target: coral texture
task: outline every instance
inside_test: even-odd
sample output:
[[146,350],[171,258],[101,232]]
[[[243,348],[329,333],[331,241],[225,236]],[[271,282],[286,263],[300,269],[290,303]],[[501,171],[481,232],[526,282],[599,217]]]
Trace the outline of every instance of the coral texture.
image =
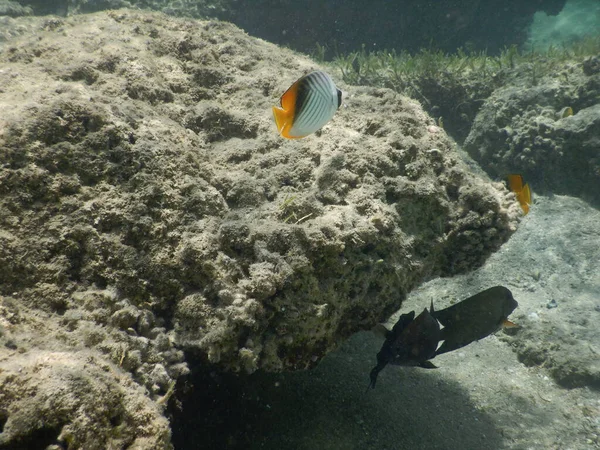
[[528,179],[534,190],[578,196],[595,204],[600,204],[600,95],[600,57],[590,57],[577,64],[568,63],[555,73],[540,73],[537,78],[531,78],[531,74],[521,81],[496,90],[486,101],[479,112],[465,142],[465,150],[492,175],[503,176],[509,173],[521,173]]
[[[514,232],[520,209],[506,189],[469,173],[450,141],[415,102],[385,89],[340,87],[346,91],[344,105],[324,130],[301,141],[286,141],[276,134],[269,108],[295,79],[318,66],[307,58],[250,37],[228,23],[177,20],[160,14],[121,11],[67,18],[11,18],[7,27],[20,30],[0,51],[0,231],[0,317],[9,322],[15,304],[19,314],[48,324],[26,331],[18,320],[12,324],[1,352],[5,392],[44,386],[51,390],[75,365],[64,360],[84,361],[86,353],[106,362],[75,364],[92,383],[73,383],[83,403],[128,373],[156,400],[168,394],[173,381],[188,371],[182,350],[188,350],[222,370],[289,370],[310,367],[352,333],[371,326],[398,307],[406,293],[427,278],[466,271],[478,266]],[[86,437],[64,429],[77,421],[81,410],[66,394],[56,399],[69,404],[62,418],[47,423],[65,440],[73,439],[86,449]],[[3,397],[0,408],[6,424],[2,439],[19,439],[16,397]],[[48,386],[33,378],[9,378],[17,353],[31,372],[42,363]],[[130,407],[112,391],[103,398],[122,409],[126,419]],[[122,422],[98,412],[115,429]],[[109,367],[104,377],[93,375]],[[140,425],[124,419],[127,427]],[[124,440],[134,439],[129,429]]]

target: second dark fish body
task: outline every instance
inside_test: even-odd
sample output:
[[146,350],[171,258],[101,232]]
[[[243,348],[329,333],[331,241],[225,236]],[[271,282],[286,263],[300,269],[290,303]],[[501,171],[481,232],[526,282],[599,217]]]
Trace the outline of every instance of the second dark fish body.
[[444,327],[441,333],[441,338],[444,342],[437,351],[437,355],[463,347],[474,341],[479,340],[490,335],[499,329],[518,305],[510,290],[502,286],[496,286],[485,290],[456,304],[442,310],[431,313]]

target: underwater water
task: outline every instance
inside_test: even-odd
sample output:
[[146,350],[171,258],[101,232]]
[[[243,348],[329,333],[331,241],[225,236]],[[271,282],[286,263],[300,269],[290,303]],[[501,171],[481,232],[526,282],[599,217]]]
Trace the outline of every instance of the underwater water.
[[213,0],[0,0],[0,449],[371,449],[375,450],[600,449],[600,2],[595,0],[417,2],[404,0],[306,2]]

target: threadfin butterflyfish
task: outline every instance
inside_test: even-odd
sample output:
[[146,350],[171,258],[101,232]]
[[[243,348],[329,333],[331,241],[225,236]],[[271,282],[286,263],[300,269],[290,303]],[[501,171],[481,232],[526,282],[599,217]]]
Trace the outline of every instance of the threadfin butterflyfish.
[[518,201],[525,215],[529,212],[529,208],[531,204],[531,192],[528,184],[524,183],[523,177],[518,174],[512,174],[507,177],[509,189],[515,194]]
[[290,139],[302,138],[319,130],[332,118],[342,102],[342,92],[338,89],[329,75],[322,71],[314,71],[300,78],[281,96],[280,105],[272,108],[277,129],[281,136]]

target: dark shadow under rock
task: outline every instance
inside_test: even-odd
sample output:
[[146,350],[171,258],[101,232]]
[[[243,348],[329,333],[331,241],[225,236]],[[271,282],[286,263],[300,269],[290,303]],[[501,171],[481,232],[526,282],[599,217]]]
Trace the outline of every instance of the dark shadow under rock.
[[258,372],[249,376],[220,375],[199,369],[188,380],[196,387],[186,391],[184,387],[179,395],[182,409],[173,413],[173,442],[177,449],[270,449],[292,448],[300,450],[353,448],[375,450],[405,448],[420,450],[502,448],[502,436],[486,413],[474,408],[463,387],[436,374],[417,368],[392,367],[385,372],[376,389],[365,392],[369,381],[368,375],[381,342],[370,333],[360,333],[354,336],[339,349],[326,357],[318,367],[309,371],[283,374],[266,374]]

